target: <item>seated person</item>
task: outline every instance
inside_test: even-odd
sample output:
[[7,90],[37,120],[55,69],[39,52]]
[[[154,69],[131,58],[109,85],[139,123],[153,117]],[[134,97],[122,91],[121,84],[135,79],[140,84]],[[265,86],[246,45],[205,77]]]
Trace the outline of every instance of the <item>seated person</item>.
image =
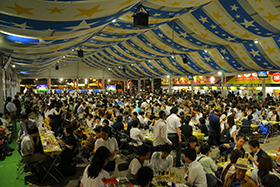
[[102,126],[101,119],[98,115],[97,117],[96,115],[95,120],[93,124],[93,128],[95,128],[101,126]]
[[89,135],[86,140],[85,144],[82,146],[82,150],[79,154],[79,155],[84,157],[88,159],[89,157],[90,159],[90,153],[92,153],[92,155],[94,151],[94,147],[96,140],[100,138],[101,137],[100,132],[101,134],[101,128],[103,127],[98,127],[94,129],[93,129],[95,133],[95,136]]
[[65,118],[66,118],[62,123],[63,130],[66,126],[71,125],[71,118],[72,118],[71,114],[67,113]]
[[139,146],[143,145],[144,141],[145,141],[144,136],[139,128],[140,126],[139,121],[135,120],[134,119],[131,123],[132,129],[131,127],[130,133],[130,137],[138,143],[134,143],[135,148],[136,147],[140,147]]
[[[251,121],[253,117],[251,116],[253,115],[250,115],[248,116],[243,119],[242,120],[242,125],[239,132],[243,134],[245,134],[249,133],[249,129],[251,126],[252,121],[251,123]],[[242,127],[249,127],[247,131],[247,129],[242,129]]]
[[136,175],[139,169],[143,167],[144,166],[149,166],[149,161],[151,151],[148,146],[142,145],[137,152],[137,155],[139,155],[130,162],[127,174],[127,179],[136,181]]
[[173,166],[173,156],[169,154],[171,153],[172,147],[168,144],[164,144],[166,145],[161,146],[161,152],[154,152],[152,155],[150,162],[151,167],[156,171],[164,172],[166,170],[172,171],[171,170]]
[[149,167],[143,167],[139,169],[137,173],[137,182],[139,185],[139,187],[149,187],[151,184],[153,177],[153,170]]
[[96,150],[97,149],[101,146],[108,148],[111,153],[110,161],[108,163],[103,169],[109,172],[113,172],[115,169],[115,156],[118,152],[118,145],[117,140],[113,137],[111,137],[111,133],[110,128],[105,126],[106,127],[102,127],[100,131],[102,132],[100,134],[101,138],[96,141],[94,149]]
[[108,127],[109,125],[109,120],[105,119],[104,119],[102,123],[103,127],[106,127],[104,126]]
[[190,136],[187,140],[187,147],[193,148],[197,151],[195,152],[198,152],[199,148],[197,144],[197,140],[198,141],[196,137],[194,136]]
[[108,172],[103,169],[106,166],[110,159],[111,154],[109,150],[106,147],[102,146],[96,150],[96,152],[93,157],[91,164],[86,167],[83,174],[83,178],[82,176],[80,187],[104,187],[104,185],[102,181],[102,179],[106,178],[110,178],[110,176]]
[[184,168],[185,172],[186,172],[185,176],[186,184],[189,186],[201,187],[205,187],[207,186],[207,182],[206,175],[201,164],[198,162],[196,160],[197,155],[196,154],[196,150],[193,148],[188,147],[188,148],[184,150],[184,159],[187,164],[189,164],[189,165],[188,169]]
[[112,127],[116,130],[123,131],[124,130],[124,126],[122,122],[123,118],[120,114],[118,117],[117,115],[116,121],[113,125]]
[[55,136],[57,136],[58,130],[58,126],[54,119],[54,116],[52,115],[48,115],[49,124],[47,126],[48,130],[49,130],[53,131]]
[[249,169],[248,166],[248,159],[244,158],[239,158],[236,163],[235,169],[236,167],[236,172],[232,174],[228,175],[224,183],[224,187],[255,187],[256,185],[246,174],[247,170]]
[[263,187],[279,187],[280,185],[280,181],[279,177],[278,177],[274,175],[268,175],[264,176],[261,182]]
[[13,151],[14,151],[14,149],[9,147],[8,141],[5,139],[5,135],[7,134],[3,127],[3,124],[1,120],[0,121],[0,145],[4,144],[6,152],[7,157],[8,156],[11,156]]
[[234,150],[237,149],[242,151],[244,157],[245,153],[245,149],[243,147],[245,143],[245,139],[241,137],[239,138],[238,139],[236,143],[232,142],[227,144],[221,144],[219,147],[221,157],[225,157],[225,161],[227,161],[227,158],[230,153]]
[[209,157],[210,151],[210,146],[207,144],[202,144],[201,147],[201,156],[197,157],[197,162],[199,162],[202,166],[205,172],[205,173],[212,174],[214,177],[217,170],[218,169],[216,164],[215,163],[212,159],[213,158]]
[[8,139],[9,144],[11,141],[12,132],[11,134],[9,130],[9,129],[12,130],[10,125],[7,119],[5,118],[7,117],[3,118],[3,113],[0,113],[0,122],[4,123],[3,124],[2,126],[6,133],[5,135]]
[[92,114],[88,114],[87,117],[86,122],[89,129],[92,129],[93,127],[94,119]]
[[251,176],[252,179],[257,185],[262,184],[261,182],[264,176],[269,175],[274,175],[278,177],[276,171],[272,169],[272,165],[273,165],[271,157],[267,155],[263,155],[260,159],[259,163],[258,168],[257,170],[253,170]]
[[208,135],[208,129],[205,124],[206,122],[204,118],[199,118],[199,129],[202,131],[200,132],[205,134],[204,138],[205,137],[209,136]]
[[279,116],[276,110],[273,110],[272,113],[271,119],[270,120],[274,122],[276,121],[280,121],[279,118]]
[[249,142],[249,147],[251,151],[251,152],[248,158],[253,164],[254,167],[257,168],[259,163],[259,161],[261,157],[261,156],[266,155],[268,154],[260,148],[260,145],[258,141],[256,140],[252,140],[250,141]]
[[35,141],[34,143],[33,139],[38,136],[38,128],[31,128],[33,129],[27,128],[27,135],[25,136],[24,137],[21,142],[21,154],[24,161],[28,163],[34,163],[36,164],[35,168],[37,169],[31,171],[38,177],[42,177],[42,174],[40,169],[38,168],[39,166],[38,164],[45,162],[45,155],[44,155],[40,153],[34,153],[35,145]]
[[61,154],[61,163],[62,165],[71,164],[73,163],[73,153],[76,148],[76,139],[73,134],[73,130],[72,126],[67,126],[64,128],[64,132],[65,134],[64,138],[59,141],[60,144],[63,145],[64,148]]
[[221,180],[224,181],[227,177],[228,175],[236,172],[235,169],[235,165],[237,161],[239,158],[243,158],[244,155],[243,155],[242,151],[241,151],[237,149],[236,149],[232,151],[230,157],[230,163],[227,163],[224,168],[221,175]]

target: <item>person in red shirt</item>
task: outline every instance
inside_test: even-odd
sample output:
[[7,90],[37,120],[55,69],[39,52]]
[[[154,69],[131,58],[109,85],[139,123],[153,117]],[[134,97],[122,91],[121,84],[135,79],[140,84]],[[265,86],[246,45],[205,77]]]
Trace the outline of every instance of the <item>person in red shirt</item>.
[[6,151],[6,156],[11,156],[13,151],[14,151],[14,149],[9,147],[8,141],[6,140],[5,139],[6,132],[5,131],[3,127],[3,124],[1,120],[0,121],[0,146],[2,146],[4,144]]

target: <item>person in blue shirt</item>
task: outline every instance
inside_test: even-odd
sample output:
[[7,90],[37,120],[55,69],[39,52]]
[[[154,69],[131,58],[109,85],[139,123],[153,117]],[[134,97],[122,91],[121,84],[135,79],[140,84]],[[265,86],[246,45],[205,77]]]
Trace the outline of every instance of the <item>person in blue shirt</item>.
[[142,111],[142,110],[139,105],[141,104],[138,104],[136,108],[136,110],[138,113]]
[[126,124],[130,123],[132,119],[129,115],[128,111],[125,111],[123,114],[123,122]]
[[116,120],[116,121],[113,125],[112,127],[117,130],[123,131],[124,130],[124,126],[122,122],[123,119],[121,115],[119,115]]
[[253,119],[252,117],[252,122],[258,123],[259,122],[259,118],[257,114],[257,111],[255,110],[253,110],[251,116],[252,114]]

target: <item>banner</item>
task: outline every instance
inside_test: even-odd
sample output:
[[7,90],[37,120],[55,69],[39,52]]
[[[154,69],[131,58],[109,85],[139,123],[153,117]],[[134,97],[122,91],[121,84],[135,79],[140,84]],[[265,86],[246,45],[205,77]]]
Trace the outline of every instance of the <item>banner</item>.
[[246,74],[238,75],[231,77],[228,78],[226,84],[260,84],[258,85],[262,84],[262,80],[264,79],[266,80],[266,84],[280,84],[280,75],[279,73],[269,72],[267,78],[259,78],[257,74],[257,73]]
[[[208,76],[193,76],[193,80],[194,84],[198,85],[203,84],[208,84],[206,85],[212,84],[216,84],[220,79],[220,77]],[[174,85],[182,85],[191,84],[191,80],[187,77],[181,77],[179,78],[175,78],[171,80],[171,83]],[[168,79],[164,78],[161,79],[161,84],[164,85],[168,85],[169,83]]]

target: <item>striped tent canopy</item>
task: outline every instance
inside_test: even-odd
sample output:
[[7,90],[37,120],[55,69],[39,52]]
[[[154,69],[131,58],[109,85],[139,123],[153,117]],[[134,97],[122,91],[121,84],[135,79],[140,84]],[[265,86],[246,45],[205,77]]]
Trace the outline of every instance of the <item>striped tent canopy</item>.
[[[6,57],[12,56],[12,63],[22,76],[36,75],[45,71],[57,64],[62,67],[80,61],[94,68],[105,69],[114,77],[121,78],[162,77],[167,75],[178,76],[208,74],[214,74],[220,71],[227,73],[238,73],[262,70],[280,70],[280,1],[276,0],[162,0],[52,0],[1,0],[0,13],[0,51],[4,53]],[[133,15],[141,3],[149,13],[149,27],[142,29],[133,27]],[[79,58],[76,51],[82,47],[85,57]],[[184,63],[182,58],[187,58],[188,62]]]

